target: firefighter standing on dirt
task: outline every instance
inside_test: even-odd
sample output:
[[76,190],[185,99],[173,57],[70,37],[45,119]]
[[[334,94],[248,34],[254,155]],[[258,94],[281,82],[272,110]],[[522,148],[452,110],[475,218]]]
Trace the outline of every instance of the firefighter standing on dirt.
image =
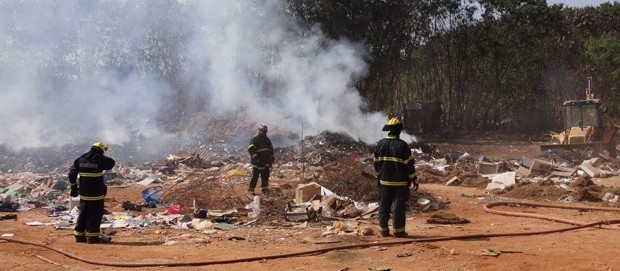
[[407,143],[399,138],[403,126],[398,118],[393,118],[383,127],[383,131],[388,131],[387,137],[380,140],[375,147],[374,156],[374,167],[378,175],[378,180],[380,200],[379,205],[379,218],[380,234],[384,237],[391,236],[388,225],[389,218],[391,213],[392,203],[394,203],[394,207],[392,223],[395,237],[406,237],[407,234],[405,230],[406,208],[410,195],[409,187],[413,186],[416,191],[418,188],[417,177],[415,172],[414,159],[410,149]]
[[269,192],[269,183],[268,185],[270,169],[275,160],[273,148],[271,141],[267,136],[268,127],[263,124],[258,127],[258,134],[251,139],[248,151],[251,157],[252,171],[252,176],[249,185],[248,192],[253,195],[255,194],[255,188],[260,174],[261,184],[261,188],[263,193]]
[[[115,160],[104,155],[104,152],[108,149],[107,145],[101,142],[96,142],[91,147],[89,151],[76,159],[71,167],[68,175],[71,186],[70,193],[72,197],[80,196],[79,213],[74,232],[76,242],[99,243],[106,241],[100,237],[100,226],[104,210],[104,198],[107,193],[107,187],[104,182],[104,170],[109,170],[113,168],[115,164]],[[79,184],[77,180],[79,174]]]

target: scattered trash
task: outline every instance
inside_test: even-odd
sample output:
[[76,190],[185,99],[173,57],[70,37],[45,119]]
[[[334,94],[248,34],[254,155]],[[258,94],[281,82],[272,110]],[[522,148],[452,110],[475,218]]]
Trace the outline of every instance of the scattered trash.
[[442,212],[438,212],[434,214],[428,219],[427,218],[427,223],[432,224],[465,224],[470,222],[469,220],[462,218],[457,217],[455,214]]
[[417,203],[421,205],[426,205],[430,203],[431,201],[429,199],[423,198],[418,198]]
[[16,202],[12,202],[4,201],[6,202],[1,202],[0,207],[0,211],[3,212],[15,212],[19,210],[20,204]]
[[248,177],[249,175],[248,171],[244,169],[245,170],[237,169],[233,169],[227,172],[227,174],[228,177],[236,177],[234,176],[241,177]]
[[163,193],[162,188],[161,186],[154,186],[143,190],[142,193],[144,200],[148,203],[159,203],[160,199],[161,198]]
[[195,218],[207,218],[208,212],[206,209],[199,209],[195,211],[193,215],[194,215]]
[[179,214],[181,209],[181,206],[177,204],[172,204],[166,211],[166,213],[171,214]]
[[122,206],[124,210],[137,211],[142,211],[142,206],[140,205],[134,204],[129,201],[124,201],[126,202],[123,202]]
[[481,252],[481,255],[488,256],[492,256],[496,257],[500,255],[501,255],[502,252],[498,250],[494,249],[486,249]]
[[225,230],[235,229],[239,227],[231,224],[225,223],[217,223],[214,225],[214,229],[218,229]]
[[0,216],[0,220],[11,220],[9,219],[17,220],[17,215],[15,214],[6,214],[8,215],[4,215]]
[[252,210],[248,213],[248,217],[253,218],[255,218],[259,216],[261,211],[260,206],[260,197],[255,195],[249,209]]
[[147,178],[142,181],[138,182],[138,184],[145,186],[147,186],[154,182],[155,182],[159,180],[159,176],[155,175],[151,175],[147,177]]
[[230,240],[236,241],[241,240],[245,240],[245,238],[233,235],[227,235],[227,239]]

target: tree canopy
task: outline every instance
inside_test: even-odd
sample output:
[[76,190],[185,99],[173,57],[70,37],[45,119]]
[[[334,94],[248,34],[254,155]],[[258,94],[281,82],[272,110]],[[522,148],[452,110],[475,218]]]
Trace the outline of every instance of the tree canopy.
[[361,1],[287,0],[291,14],[310,27],[317,25],[333,39],[348,39],[363,44],[369,52],[369,73],[356,85],[372,110],[399,112],[404,102],[427,101],[438,101],[443,104],[445,128],[452,132],[476,129],[505,129],[509,131],[543,131],[561,127],[561,102],[570,99],[584,99],[588,76],[592,78],[595,95],[607,105],[609,117],[617,117],[620,112],[620,95],[616,94],[620,80],[620,3],[606,3],[596,7],[572,8],[561,5],[548,5],[545,0],[490,0],[468,1],[446,0],[367,0]]

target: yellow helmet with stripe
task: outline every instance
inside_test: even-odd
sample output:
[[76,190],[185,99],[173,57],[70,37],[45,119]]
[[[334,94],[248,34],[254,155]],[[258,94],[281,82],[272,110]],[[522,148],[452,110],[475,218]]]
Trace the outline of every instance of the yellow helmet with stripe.
[[103,152],[107,151],[108,149],[108,145],[102,142],[95,142],[91,147],[91,148],[95,148],[102,151]]
[[383,126],[383,131],[394,131],[398,130],[398,131],[402,130],[403,126],[399,119],[395,117],[391,117],[393,118],[390,118],[387,124]]

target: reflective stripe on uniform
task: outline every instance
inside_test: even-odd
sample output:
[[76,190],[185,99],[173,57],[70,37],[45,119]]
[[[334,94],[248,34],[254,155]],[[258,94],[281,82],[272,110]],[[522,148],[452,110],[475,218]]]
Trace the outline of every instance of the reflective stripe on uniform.
[[83,232],[74,231],[74,235],[77,236],[85,236],[85,233]]
[[378,182],[382,185],[389,186],[406,186],[408,185],[408,181],[399,181],[401,182],[395,181],[391,181],[381,180]]
[[87,232],[84,234],[88,237],[98,237],[100,235],[99,232],[95,232],[91,233],[92,232]]
[[262,149],[257,149],[256,152],[262,152],[269,151],[269,148],[260,148]]
[[248,148],[249,149],[255,146],[252,144],[250,144]]
[[80,199],[82,200],[89,201],[102,200],[106,197],[104,195],[98,196],[84,196],[80,195]]
[[376,157],[374,160],[374,162],[384,161],[401,163],[406,164],[407,164],[414,158],[412,154],[410,157],[405,160],[395,157]]
[[80,172],[79,173],[80,177],[99,177],[104,176],[104,173],[102,172],[96,173]]
[[398,228],[400,229],[396,229],[392,230],[395,232],[393,233],[405,232],[405,228]]

